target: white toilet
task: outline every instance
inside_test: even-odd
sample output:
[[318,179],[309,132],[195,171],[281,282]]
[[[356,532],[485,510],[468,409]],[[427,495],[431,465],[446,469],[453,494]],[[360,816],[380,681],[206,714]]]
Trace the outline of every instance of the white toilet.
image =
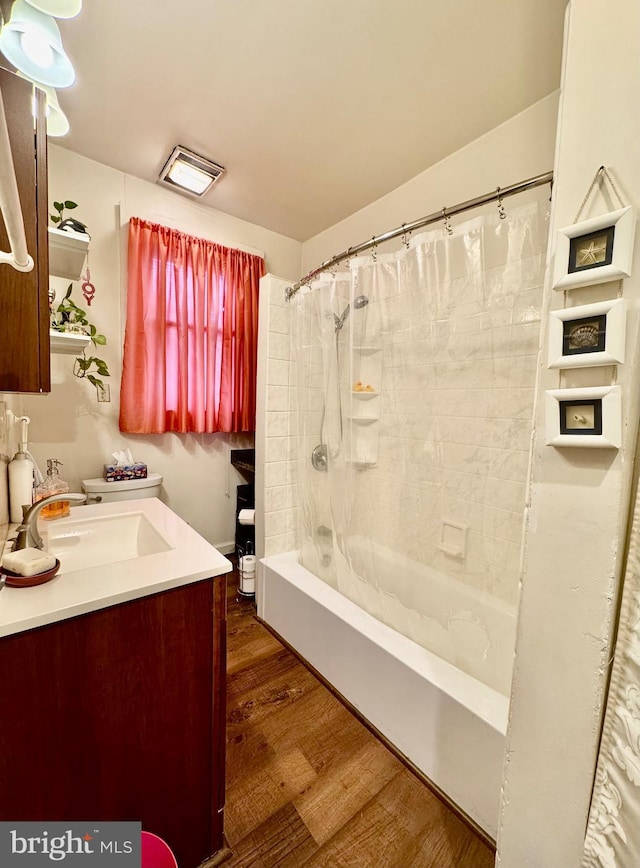
[[104,503],[154,497],[159,497],[163,479],[162,475],[155,473],[149,473],[147,477],[122,481],[109,482],[102,478],[82,480],[82,491],[87,494],[87,504],[106,502]]

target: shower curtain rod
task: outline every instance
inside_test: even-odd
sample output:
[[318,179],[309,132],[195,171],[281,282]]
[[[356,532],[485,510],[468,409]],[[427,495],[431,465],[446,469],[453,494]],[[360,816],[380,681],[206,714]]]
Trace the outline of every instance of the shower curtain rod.
[[316,268],[309,272],[298,282],[286,290],[286,296],[287,300],[291,299],[300,288],[321,273],[340,263],[384,242],[436,222],[496,200],[500,201],[505,198],[548,183],[553,184],[553,172],[548,172],[504,188],[498,187],[495,191],[466,201],[450,208],[445,207],[440,211],[401,226],[348,249],[326,261]]

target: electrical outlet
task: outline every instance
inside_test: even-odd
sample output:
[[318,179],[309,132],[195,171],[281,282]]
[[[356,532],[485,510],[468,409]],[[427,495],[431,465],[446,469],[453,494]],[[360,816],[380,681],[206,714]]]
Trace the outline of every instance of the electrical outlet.
[[96,384],[97,394],[97,398],[98,402],[110,402],[110,387],[108,383],[102,386]]

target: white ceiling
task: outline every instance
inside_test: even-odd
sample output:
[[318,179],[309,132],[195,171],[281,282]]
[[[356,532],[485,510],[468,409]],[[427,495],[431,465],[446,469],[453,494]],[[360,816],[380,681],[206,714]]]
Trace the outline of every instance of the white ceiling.
[[565,0],[179,0],[87,0],[78,18],[60,22],[64,44],[79,74],[75,86],[58,94],[71,123],[71,134],[55,143],[140,178],[155,181],[174,144],[182,144],[224,165],[228,171],[203,199],[204,204],[303,241],[383,195],[558,88]]

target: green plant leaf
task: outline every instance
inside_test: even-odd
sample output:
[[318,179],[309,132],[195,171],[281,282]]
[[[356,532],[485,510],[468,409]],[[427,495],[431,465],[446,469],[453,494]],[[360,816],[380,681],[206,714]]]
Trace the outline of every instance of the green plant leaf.
[[64,297],[65,299],[69,299],[70,296],[72,291],[73,285],[74,284],[70,283]]
[[101,334],[96,334],[96,335],[92,337],[92,340],[95,345],[102,345],[100,346],[106,345],[107,341],[105,336]]
[[50,215],[50,218],[53,224],[61,222],[61,217],[59,216],[54,215]]
[[54,200],[53,206],[57,211],[61,213],[64,209],[64,204],[60,202],[55,202]]
[[68,200],[67,199],[64,203],[64,207],[68,209],[74,209],[78,207],[76,203],[72,201]]

